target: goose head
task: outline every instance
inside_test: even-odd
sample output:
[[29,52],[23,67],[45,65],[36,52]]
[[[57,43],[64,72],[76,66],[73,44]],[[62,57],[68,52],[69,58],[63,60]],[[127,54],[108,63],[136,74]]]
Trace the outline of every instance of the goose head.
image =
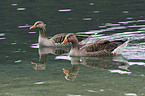
[[67,34],[64,40],[61,44],[64,44],[68,42],[75,43],[77,42],[78,44],[78,39],[76,37],[73,33],[68,33],[70,34]]
[[39,21],[35,22],[35,24],[31,27],[29,28],[32,29],[36,28],[40,29],[44,29],[45,27],[45,25],[42,21]]

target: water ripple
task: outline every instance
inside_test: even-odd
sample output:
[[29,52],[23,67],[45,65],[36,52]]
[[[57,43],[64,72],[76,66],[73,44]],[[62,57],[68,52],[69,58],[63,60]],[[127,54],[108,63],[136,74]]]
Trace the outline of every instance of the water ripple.
[[29,28],[31,26],[27,24],[24,25],[18,26],[18,28]]
[[81,95],[77,95],[71,94],[67,94],[67,96],[83,96]]
[[40,84],[44,84],[44,82],[35,82],[37,83],[33,83],[39,85]]
[[5,34],[4,33],[0,33],[0,36],[4,36]]
[[123,95],[130,96],[138,96],[134,93],[126,93]]
[[5,38],[0,38],[0,40],[7,39]]
[[92,18],[83,18],[83,20],[87,21],[92,20]]
[[0,40],[6,39],[4,36],[6,35],[4,33],[0,33],[0,37],[1,35]]
[[61,12],[70,12],[72,10],[70,9],[61,9],[57,11]]
[[17,6],[19,4],[10,4],[13,6]]
[[107,70],[110,71],[112,73],[117,73],[124,74],[128,74],[128,75],[132,73],[132,72],[125,71],[119,70]]
[[[95,34],[95,35],[92,36],[87,43],[89,43],[93,42],[97,40],[104,40],[102,39],[112,40],[128,38],[130,39],[130,41],[127,47],[128,48],[125,48],[122,54],[128,59],[141,59],[145,60],[145,53],[144,55],[145,51],[145,24],[141,24],[145,22],[145,20],[132,20],[134,18],[132,18],[131,17],[131,21],[129,21],[119,22],[115,24],[109,23],[107,23],[101,26],[100,25],[98,30],[92,30],[88,31],[91,32]],[[127,24],[131,23],[134,25],[129,25]],[[127,25],[122,25],[122,24],[126,24]],[[107,35],[108,33],[109,31],[109,35]],[[137,23],[140,22],[139,24]],[[124,31],[125,29],[125,33]]]
[[26,8],[17,8],[18,11],[22,11],[27,9]]

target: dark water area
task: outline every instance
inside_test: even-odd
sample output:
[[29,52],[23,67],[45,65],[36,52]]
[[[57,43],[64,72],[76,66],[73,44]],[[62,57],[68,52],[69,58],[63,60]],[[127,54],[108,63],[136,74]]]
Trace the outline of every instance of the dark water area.
[[[0,2],[0,44],[1,42],[0,51],[0,96],[145,96],[145,81],[144,83],[145,75],[145,11],[145,1],[143,0],[75,0],[71,1],[65,0],[57,1],[59,0],[4,0]],[[43,21],[46,25],[46,28],[48,37],[51,37],[59,33],[67,33],[74,32],[72,33],[84,32],[93,33],[93,35],[88,39],[87,43],[93,42],[97,40],[114,40],[118,39],[129,38],[130,42],[121,55],[114,57],[70,57],[66,54],[69,52],[69,49],[49,48],[38,48],[37,44],[38,42],[38,29],[30,30],[29,27],[39,20]]]

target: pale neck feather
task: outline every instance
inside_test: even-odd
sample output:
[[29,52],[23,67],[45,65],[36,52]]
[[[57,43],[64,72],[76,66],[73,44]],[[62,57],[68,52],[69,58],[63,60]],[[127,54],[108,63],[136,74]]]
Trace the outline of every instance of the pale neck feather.
[[70,43],[72,43],[71,48],[71,50],[79,50],[79,44],[77,38],[74,38],[72,42]]
[[43,29],[39,29],[39,38],[38,39],[40,47],[41,46],[52,46],[56,43],[51,39],[48,39],[47,36],[45,26]]
[[73,42],[70,43],[72,43],[71,48],[69,55],[72,56],[84,55],[81,53],[84,53],[82,49],[81,51],[79,47],[78,40],[76,39],[74,39]]
[[43,37],[47,37],[46,31],[45,27],[42,27],[42,29],[39,29],[39,36]]

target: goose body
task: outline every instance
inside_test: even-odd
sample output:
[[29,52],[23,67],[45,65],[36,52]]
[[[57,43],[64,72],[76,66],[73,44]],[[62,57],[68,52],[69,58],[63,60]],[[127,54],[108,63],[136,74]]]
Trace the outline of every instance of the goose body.
[[[128,41],[127,39],[125,40],[119,40],[111,41],[105,40],[101,40],[88,44],[84,45],[83,47],[79,48],[78,43],[78,41],[76,37],[73,33],[69,33],[65,38],[63,42],[61,43],[63,44],[67,42],[71,42],[72,43],[71,48],[69,55],[72,56],[80,56],[78,57],[83,56],[88,56],[86,57],[95,56],[111,56],[113,54],[117,55],[118,54],[117,52],[118,50],[114,50],[123,44],[125,44],[124,47],[120,47],[123,49],[124,48],[127,46]],[[122,49],[119,49],[119,51],[120,50]]]
[[[64,33],[58,34],[53,36],[52,38],[48,39],[46,32],[45,24],[41,21],[37,21],[31,28],[30,26],[30,29],[34,29],[35,28],[39,29],[39,39],[38,37],[39,46],[59,46],[57,47],[62,46],[69,46],[72,44],[69,42],[65,44],[61,44],[61,43],[64,39],[67,34],[68,33]],[[82,33],[79,34],[75,33],[74,35],[76,36],[79,41],[80,42],[85,39],[87,38],[92,34],[80,34]]]

